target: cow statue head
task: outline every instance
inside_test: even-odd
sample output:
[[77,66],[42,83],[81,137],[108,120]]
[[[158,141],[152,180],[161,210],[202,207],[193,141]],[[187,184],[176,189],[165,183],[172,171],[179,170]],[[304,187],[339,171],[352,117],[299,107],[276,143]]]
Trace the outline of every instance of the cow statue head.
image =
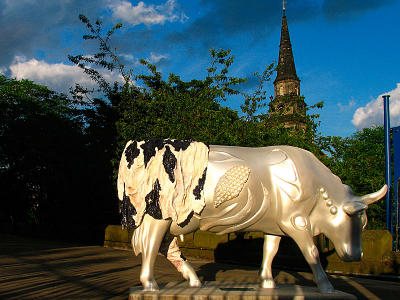
[[313,234],[316,235],[323,232],[333,243],[339,257],[344,261],[359,261],[362,257],[362,230],[366,227],[367,221],[366,209],[371,204],[381,199],[386,193],[388,188],[386,184],[377,192],[359,197],[354,195],[350,187],[346,185],[342,184],[340,188],[330,191],[323,187],[320,188],[319,193],[318,200],[310,216],[310,220],[312,225]]

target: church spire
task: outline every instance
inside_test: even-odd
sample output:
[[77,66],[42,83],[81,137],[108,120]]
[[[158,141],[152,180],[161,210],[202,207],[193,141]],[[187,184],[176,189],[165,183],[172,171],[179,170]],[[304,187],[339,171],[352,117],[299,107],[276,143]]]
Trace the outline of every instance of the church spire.
[[269,104],[270,119],[273,125],[274,122],[287,128],[304,131],[306,127],[306,105],[303,97],[300,97],[300,81],[297,75],[294,60],[286,16],[286,1],[283,0],[282,5],[282,18],[281,37],[279,51],[279,57],[277,69],[277,75],[274,82],[275,96]]
[[277,76],[274,82],[274,84],[280,81],[290,79],[298,81],[300,80],[297,76],[296,71],[292,49],[286,15],[285,14],[286,9],[285,4],[285,0],[283,0],[283,11],[281,33],[281,38],[279,52],[279,58],[277,72]]

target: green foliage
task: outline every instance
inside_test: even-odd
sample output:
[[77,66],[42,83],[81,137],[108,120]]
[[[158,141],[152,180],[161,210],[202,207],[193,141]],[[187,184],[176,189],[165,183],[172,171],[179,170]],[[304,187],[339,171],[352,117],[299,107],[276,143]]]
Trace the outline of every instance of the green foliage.
[[259,81],[258,85],[255,91],[251,94],[244,94],[244,103],[240,106],[246,120],[249,121],[257,121],[258,117],[256,114],[257,111],[264,109],[267,105],[265,101],[267,97],[266,95],[267,93],[265,89],[265,83],[271,80],[271,77],[275,70],[274,64],[269,64],[271,65],[266,66],[265,70],[260,74],[259,72],[255,72],[253,75],[257,77]]
[[[66,238],[81,226],[92,228],[93,232],[102,232],[104,217],[114,204],[110,203],[107,196],[113,193],[107,172],[111,172],[110,156],[106,153],[104,145],[110,145],[109,140],[105,141],[106,132],[110,130],[108,126],[104,127],[103,121],[108,112],[103,113],[104,103],[99,100],[89,109],[82,110],[72,101],[64,95],[55,93],[47,88],[26,80],[9,79],[0,75],[0,197],[5,220],[0,220],[11,224],[15,230],[32,230],[38,233],[57,232]],[[30,226],[22,229],[23,224]]]
[[[373,128],[364,128],[363,130],[356,132],[353,136],[345,138],[337,137],[327,137],[323,142],[325,148],[329,154],[325,159],[325,163],[329,166],[332,171],[341,178],[343,182],[351,186],[354,191],[357,195],[367,194],[379,190],[385,183],[385,173],[384,134],[383,127],[377,127]],[[383,198],[378,203],[371,205],[367,211],[369,219],[369,223],[368,228],[372,229],[379,228],[385,228],[385,202]]]
[[[128,72],[118,59],[115,48],[110,46],[110,37],[121,25],[115,26],[110,31],[102,30],[100,21],[93,26],[86,17],[80,16],[81,21],[86,25],[90,32],[84,39],[98,40],[99,51],[92,55],[69,56],[70,60],[79,66],[97,82],[110,101],[110,108],[115,114],[116,145],[115,156],[112,161],[116,171],[120,155],[127,140],[144,140],[152,138],[159,138],[190,139],[202,141],[206,143],[247,146],[265,146],[281,144],[289,144],[307,149],[318,155],[320,151],[319,145],[314,141],[318,140],[316,116],[310,116],[306,118],[306,130],[298,130],[294,132],[285,128],[280,124],[274,123],[270,115],[264,110],[267,106],[265,83],[269,81],[274,71],[274,64],[268,65],[262,73],[255,73],[259,80],[257,88],[250,94],[241,93],[238,88],[247,79],[230,76],[229,70],[235,60],[230,50],[210,49],[210,66],[206,68],[206,76],[202,79],[195,79],[188,81],[183,81],[178,75],[169,74],[167,81],[158,70],[156,66],[142,59],[141,63],[148,71],[137,75],[131,67]],[[114,83],[114,88],[110,90],[111,83],[106,84],[99,71],[89,73],[87,64],[101,66],[110,70],[115,68],[119,70],[125,79],[123,84]],[[222,106],[230,97],[235,95],[243,96],[242,115],[227,107]],[[75,95],[82,95],[87,93],[77,86]],[[304,102],[304,98],[295,99]]]

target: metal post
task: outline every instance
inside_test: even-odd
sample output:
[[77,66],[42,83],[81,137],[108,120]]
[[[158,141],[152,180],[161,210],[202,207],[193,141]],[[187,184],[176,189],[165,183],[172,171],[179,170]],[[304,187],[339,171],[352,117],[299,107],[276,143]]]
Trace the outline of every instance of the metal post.
[[393,154],[394,162],[393,160],[394,172],[394,184],[393,186],[395,194],[394,201],[394,237],[393,242],[397,241],[396,244],[393,243],[393,249],[397,251],[399,248],[398,239],[399,241],[399,200],[400,194],[399,196],[400,188],[400,126],[393,128]]
[[391,168],[390,134],[390,118],[389,99],[390,95],[383,95],[384,105],[384,124],[385,146],[385,173],[386,183],[388,186],[388,191],[386,195],[386,219],[387,229],[393,236],[393,231],[391,213],[391,205],[390,201],[391,187]]

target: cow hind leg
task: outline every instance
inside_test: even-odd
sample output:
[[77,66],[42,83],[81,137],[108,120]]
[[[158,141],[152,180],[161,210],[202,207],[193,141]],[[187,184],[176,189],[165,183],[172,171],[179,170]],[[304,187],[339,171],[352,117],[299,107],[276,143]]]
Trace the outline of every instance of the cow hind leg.
[[269,235],[265,234],[264,237],[263,254],[263,258],[261,267],[260,271],[261,283],[261,288],[275,288],[275,283],[272,274],[272,262],[278,250],[281,237],[277,236]]
[[182,275],[185,279],[189,281],[189,285],[192,287],[201,287],[201,282],[198,277],[196,273],[191,265],[182,254],[180,250],[177,242],[177,238],[170,235],[165,238],[161,246],[160,252],[169,260]]
[[144,290],[150,291],[154,291],[159,289],[154,277],[154,264],[162,241],[166,233],[170,226],[171,222],[170,220],[158,220],[146,214],[143,219],[142,223],[140,225],[135,231],[132,238],[132,245],[136,255],[142,252],[142,263],[140,276],[140,280],[143,286]]

